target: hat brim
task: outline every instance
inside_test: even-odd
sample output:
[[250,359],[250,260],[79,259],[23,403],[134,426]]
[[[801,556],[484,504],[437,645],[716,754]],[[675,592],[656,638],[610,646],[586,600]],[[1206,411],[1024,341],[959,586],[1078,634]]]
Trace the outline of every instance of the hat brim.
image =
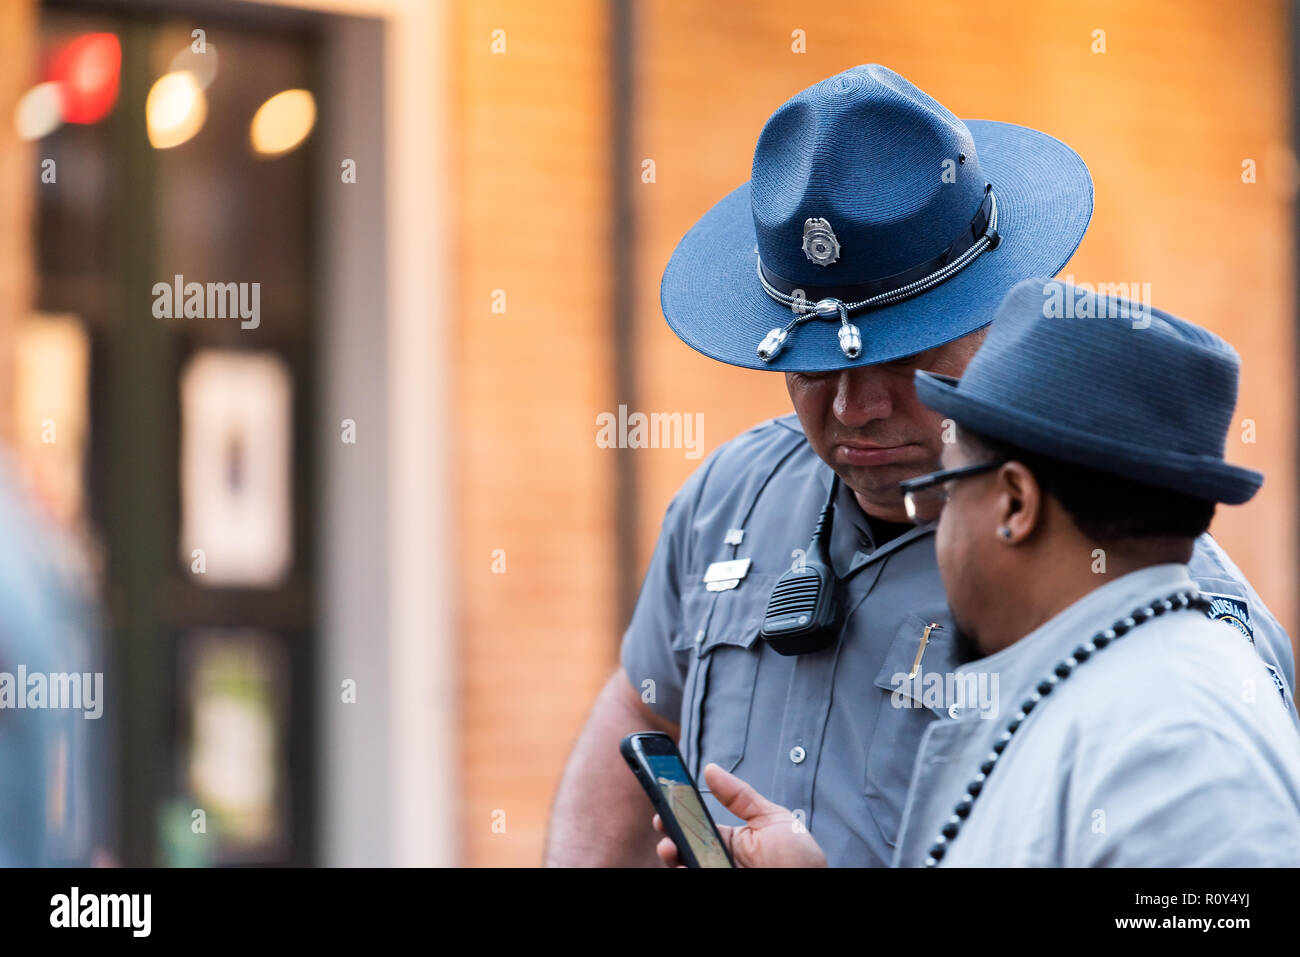
[[1263,474],[1212,457],[1157,450],[1082,431],[1012,408],[1001,407],[961,392],[958,379],[918,370],[915,374],[917,396],[925,406],[982,435],[1055,459],[1210,501],[1234,505],[1250,500],[1262,484]]
[[756,242],[748,182],[743,184],[712,207],[679,242],[663,274],[660,305],[671,328],[685,344],[711,358],[741,367],[789,372],[829,371],[891,361],[945,344],[990,324],[1004,295],[1019,281],[1036,276],[1054,276],[1072,256],[1087,229],[1093,207],[1093,184],[1084,161],[1067,144],[1037,130],[995,121],[966,120],[976,145],[981,166],[995,193],[1001,243],[942,284],[910,300],[853,316],[862,334],[862,354],[852,361],[844,356],[838,342],[838,323],[813,320],[799,327],[776,359],[764,363],[755,349],[770,330],[788,324],[792,313],[765,294],[756,274]]

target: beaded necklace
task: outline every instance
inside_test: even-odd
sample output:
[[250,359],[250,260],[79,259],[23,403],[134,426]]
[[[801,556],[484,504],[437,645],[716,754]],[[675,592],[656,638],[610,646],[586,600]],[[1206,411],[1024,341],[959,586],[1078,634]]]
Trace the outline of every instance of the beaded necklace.
[[1070,676],[1074,669],[1117,639],[1147,621],[1171,611],[1189,609],[1208,612],[1211,603],[1194,589],[1186,589],[1175,593],[1166,598],[1138,608],[1074,649],[1069,656],[1060,661],[1022,704],[1018,712],[992,745],[992,749],[979,767],[979,772],[972,780],[949,818],[942,827],[924,863],[925,867],[936,867],[960,831],[984,785],[1006,747],[1028,716],[1059,683]]

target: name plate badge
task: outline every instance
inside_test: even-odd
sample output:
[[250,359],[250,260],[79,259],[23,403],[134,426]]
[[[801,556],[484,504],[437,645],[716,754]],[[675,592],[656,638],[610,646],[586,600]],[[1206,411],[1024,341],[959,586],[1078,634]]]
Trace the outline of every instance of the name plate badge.
[[703,580],[708,591],[717,592],[736,588],[740,582],[747,574],[751,563],[751,559],[746,558],[712,563],[707,569]]

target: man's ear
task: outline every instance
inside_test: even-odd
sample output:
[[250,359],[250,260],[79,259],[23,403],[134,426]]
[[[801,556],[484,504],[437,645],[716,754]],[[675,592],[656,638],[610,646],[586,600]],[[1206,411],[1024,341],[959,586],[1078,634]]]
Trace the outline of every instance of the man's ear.
[[1031,471],[1019,462],[1011,461],[1001,466],[997,474],[998,495],[997,510],[997,526],[999,539],[1007,544],[1018,544],[1031,536],[1040,523],[1044,510],[1043,493]]

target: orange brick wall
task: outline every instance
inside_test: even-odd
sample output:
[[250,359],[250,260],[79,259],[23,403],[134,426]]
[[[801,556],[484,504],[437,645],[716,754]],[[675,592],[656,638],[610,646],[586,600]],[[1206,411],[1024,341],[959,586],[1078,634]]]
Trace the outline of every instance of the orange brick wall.
[[[607,24],[600,0],[559,0],[544,4],[475,1],[456,3],[452,23],[454,235],[457,257],[454,341],[458,548],[446,558],[459,583],[463,780],[461,847],[467,864],[532,865],[540,863],[545,822],[563,761],[596,691],[616,662],[612,459],[595,445],[595,415],[613,404],[608,312],[609,280]],[[494,314],[490,306],[494,289],[505,290],[506,314]],[[505,30],[506,53],[490,53],[494,29]],[[491,571],[495,549],[505,552],[505,574]],[[493,812],[504,811],[505,833],[493,832]]]

